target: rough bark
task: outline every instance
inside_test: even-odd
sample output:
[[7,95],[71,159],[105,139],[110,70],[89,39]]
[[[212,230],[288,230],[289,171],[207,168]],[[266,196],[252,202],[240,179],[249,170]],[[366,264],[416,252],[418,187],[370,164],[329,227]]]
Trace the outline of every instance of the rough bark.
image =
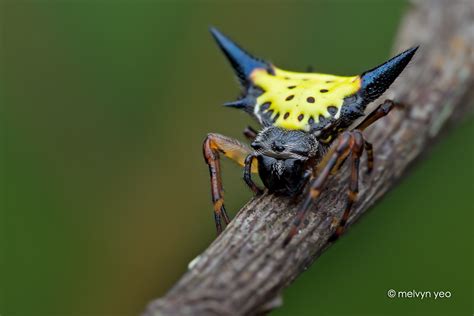
[[[332,232],[331,221],[340,217],[343,210],[349,173],[346,165],[342,171],[328,181],[327,188],[308,216],[300,232],[286,248],[282,249],[281,244],[299,204],[284,198],[265,194],[250,201],[243,207],[224,232],[194,261],[189,270],[164,297],[158,299],[149,304],[144,315],[149,316],[194,315],[253,315],[262,313],[281,304],[280,293],[329,246],[328,239]],[[470,1],[439,1],[417,1],[410,6],[401,24],[394,51],[398,52],[415,45],[422,45],[412,63],[386,96],[409,105],[405,110],[392,112],[365,132],[366,138],[374,144],[376,163],[374,172],[368,177],[362,168],[359,198],[353,209],[348,225],[352,224],[391,188],[404,173],[409,165],[428,149],[433,140],[453,122],[458,122],[474,111],[474,4]],[[360,164],[365,167],[365,157]],[[343,236],[339,242],[344,242]]]

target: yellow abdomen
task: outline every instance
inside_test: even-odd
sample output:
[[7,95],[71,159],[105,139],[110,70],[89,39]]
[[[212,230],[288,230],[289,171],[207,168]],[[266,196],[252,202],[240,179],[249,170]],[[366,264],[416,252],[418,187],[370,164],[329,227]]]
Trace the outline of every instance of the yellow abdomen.
[[299,73],[286,71],[273,67],[274,75],[261,68],[257,68],[251,73],[250,78],[254,84],[262,89],[263,93],[257,97],[254,113],[261,122],[270,120],[274,126],[288,129],[309,131],[319,122],[325,119],[338,119],[345,98],[354,94],[360,89],[361,81],[359,76],[347,77],[313,73]]

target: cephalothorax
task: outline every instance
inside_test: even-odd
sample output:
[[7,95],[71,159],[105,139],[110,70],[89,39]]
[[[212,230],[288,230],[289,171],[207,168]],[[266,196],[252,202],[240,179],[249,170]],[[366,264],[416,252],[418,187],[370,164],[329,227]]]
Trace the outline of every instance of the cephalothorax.
[[[211,29],[211,33],[235,70],[243,89],[241,98],[236,101],[225,103],[226,106],[242,109],[252,115],[263,128],[258,132],[249,127],[244,132],[245,136],[252,141],[250,148],[236,140],[217,134],[208,134],[204,142],[204,155],[210,170],[211,182],[211,189],[217,233],[221,233],[222,227],[221,220],[228,224],[230,220],[224,207],[222,182],[220,172],[219,154],[224,154],[244,167],[244,180],[257,195],[262,191],[251,179],[251,173],[258,173],[265,187],[273,194],[294,195],[305,192],[306,196],[284,244],[288,243],[297,231],[313,200],[317,199],[329,174],[338,170],[349,156],[352,165],[348,196],[345,211],[332,239],[336,238],[342,233],[358,191],[359,159],[365,149],[368,157],[368,173],[373,169],[373,158],[372,145],[364,139],[362,132],[366,127],[385,115],[396,105],[393,101],[387,100],[370,113],[366,113],[367,105],[382,95],[407,65],[415,53],[417,48],[409,49],[379,66],[360,75],[346,77],[315,73],[301,73],[284,71],[267,62],[252,56],[215,29]],[[356,119],[366,116],[358,125],[354,126]],[[306,192],[305,188],[309,181],[309,187]]]

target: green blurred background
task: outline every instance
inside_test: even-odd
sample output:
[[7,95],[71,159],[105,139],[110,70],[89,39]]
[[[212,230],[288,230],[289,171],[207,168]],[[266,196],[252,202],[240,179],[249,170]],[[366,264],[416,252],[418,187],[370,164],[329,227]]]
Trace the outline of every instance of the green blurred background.
[[[286,69],[303,70],[310,64],[319,72],[354,75],[387,59],[398,23],[407,5],[404,1],[262,1],[257,3],[225,1],[2,1],[0,9],[1,44],[0,93],[2,147],[1,151],[0,268],[0,316],[59,315],[138,315],[150,299],[163,294],[185,272],[187,264],[215,238],[209,192],[208,171],[201,155],[201,143],[207,132],[217,132],[242,139],[241,130],[253,120],[247,115],[220,105],[236,97],[239,90],[230,68],[208,34],[208,26],[213,24],[255,53]],[[471,118],[443,139],[423,162],[305,273],[284,294],[284,306],[272,315],[473,315],[472,237],[473,149],[474,124]],[[241,170],[229,162],[223,163],[228,209],[234,211],[252,196],[241,180]],[[444,300],[388,299],[385,293],[389,290],[451,291],[452,297]]]

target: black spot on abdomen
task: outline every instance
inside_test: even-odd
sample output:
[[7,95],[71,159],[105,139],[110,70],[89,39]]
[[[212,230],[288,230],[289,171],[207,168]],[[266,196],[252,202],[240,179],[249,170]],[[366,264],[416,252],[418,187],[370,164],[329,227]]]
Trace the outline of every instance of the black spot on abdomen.
[[327,109],[330,114],[330,115],[335,116],[337,114],[338,110],[339,109],[335,106],[329,106]]
[[262,110],[260,111],[264,111],[266,110],[270,107],[271,103],[272,102],[266,102],[262,104],[260,108]]

